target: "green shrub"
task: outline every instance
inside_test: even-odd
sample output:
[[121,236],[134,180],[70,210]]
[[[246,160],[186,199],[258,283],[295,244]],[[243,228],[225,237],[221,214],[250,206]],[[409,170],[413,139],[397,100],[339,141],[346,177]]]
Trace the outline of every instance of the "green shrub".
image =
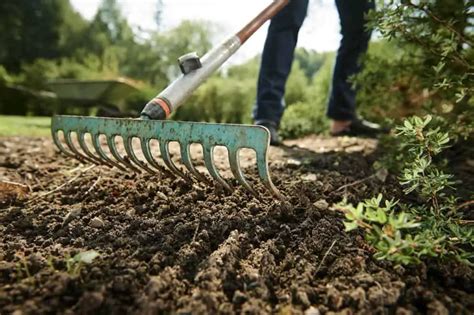
[[387,200],[382,204],[383,195],[359,203],[356,207],[344,201],[336,207],[345,213],[346,220],[345,225],[347,231],[359,228],[365,230],[367,240],[377,251],[375,258],[386,259],[402,264],[416,263],[427,257],[433,257],[441,259],[454,259],[470,265],[474,265],[474,229],[470,226],[471,222],[464,220],[457,200],[454,194],[452,175],[444,173],[433,161],[436,156],[449,146],[449,135],[438,127],[433,127],[431,115],[423,119],[415,117],[406,120],[402,126],[397,128],[397,135],[401,144],[398,150],[405,155],[400,180],[406,194],[415,193],[422,203],[403,205],[397,201]]
[[297,138],[308,134],[324,132],[327,128],[327,120],[324,114],[324,107],[317,106],[321,104],[315,104],[307,102],[302,102],[291,105],[287,108],[280,127],[280,133],[283,138]]
[[11,82],[11,78],[7,71],[6,70],[1,64],[0,67],[0,86],[5,85],[10,82]]
[[49,80],[58,76],[58,67],[56,62],[48,60],[42,59],[38,59],[30,64],[24,64],[22,67],[22,72],[19,78],[18,83],[31,88],[40,89],[45,89],[47,88],[46,84]]
[[380,41],[371,43],[367,54],[364,58],[364,70],[352,78],[354,85],[357,90],[357,100],[359,113],[366,118],[375,121],[380,121],[385,118],[396,119],[400,119],[420,112],[429,95],[423,92],[423,87],[414,69],[420,66],[408,57],[409,53],[393,43],[382,40]]
[[[283,117],[280,128],[282,137],[287,138],[295,138],[314,133],[320,133],[325,132],[328,128],[328,120],[326,117],[326,109],[329,96],[332,74],[333,59],[332,56],[325,59],[324,63],[316,74],[311,83],[304,88],[304,92],[300,93],[300,101],[288,105]],[[291,95],[297,95],[294,91]]]
[[358,101],[362,110],[373,119],[378,116],[400,118],[415,114],[421,116],[429,114],[445,117],[452,138],[468,137],[474,129],[474,76],[474,21],[471,16],[472,1],[442,0],[433,1],[429,0],[411,1],[391,0],[379,2],[378,10],[369,14],[370,25],[377,30],[386,41],[372,45],[365,62],[365,69],[353,79],[359,90]]
[[295,61],[288,79],[285,90],[285,102],[289,108],[294,104],[304,102],[308,99],[308,95],[310,87],[309,82],[303,70],[300,66],[298,61]]

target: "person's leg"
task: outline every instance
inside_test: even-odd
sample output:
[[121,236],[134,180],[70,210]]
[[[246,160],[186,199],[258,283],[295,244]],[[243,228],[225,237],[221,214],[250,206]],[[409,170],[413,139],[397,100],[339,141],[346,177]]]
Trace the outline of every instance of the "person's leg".
[[257,87],[257,98],[253,113],[253,118],[257,124],[271,124],[277,129],[284,111],[284,95],[286,82],[291,69],[299,30],[307,14],[308,0],[293,0],[280,12],[273,18],[270,24],[262,56],[261,64]]
[[373,0],[336,0],[336,4],[340,17],[341,31],[342,37],[339,49],[337,53],[336,62],[333,75],[332,87],[327,114],[333,121],[333,126],[332,131],[337,133],[338,129],[343,129],[351,124],[351,122],[357,118],[356,113],[356,91],[352,88],[352,84],[348,81],[349,77],[361,71],[360,58],[367,50],[371,34],[365,27],[365,14],[371,9],[375,7]]

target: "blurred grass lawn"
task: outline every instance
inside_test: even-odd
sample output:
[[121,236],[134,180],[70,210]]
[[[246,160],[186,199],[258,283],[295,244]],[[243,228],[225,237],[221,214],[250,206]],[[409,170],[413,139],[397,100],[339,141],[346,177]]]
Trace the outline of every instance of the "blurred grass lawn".
[[50,127],[51,117],[35,117],[13,116],[4,116],[0,115],[0,137],[3,136],[50,136]]

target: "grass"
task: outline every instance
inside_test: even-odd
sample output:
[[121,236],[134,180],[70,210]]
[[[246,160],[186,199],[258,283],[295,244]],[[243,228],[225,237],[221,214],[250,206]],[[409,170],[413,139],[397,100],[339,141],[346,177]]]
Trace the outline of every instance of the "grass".
[[50,136],[50,125],[51,117],[35,117],[13,116],[4,116],[0,115],[0,137],[5,136]]

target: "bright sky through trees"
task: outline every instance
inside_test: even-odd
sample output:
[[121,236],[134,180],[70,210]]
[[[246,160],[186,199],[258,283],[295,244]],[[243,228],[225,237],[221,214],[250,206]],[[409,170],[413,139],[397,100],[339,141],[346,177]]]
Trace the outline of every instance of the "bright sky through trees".
[[[162,28],[168,29],[177,25],[184,19],[195,19],[208,20],[216,23],[221,31],[216,36],[217,41],[236,31],[268,4],[271,0],[244,0],[234,1],[212,0],[164,0]],[[329,51],[337,49],[339,40],[339,22],[334,0],[311,0],[307,19],[301,31],[300,36],[299,46],[320,51]],[[133,27],[139,27],[145,29],[155,29],[154,14],[157,0],[118,0],[124,13]],[[233,59],[234,62],[244,60],[260,52],[262,48],[267,28],[263,27],[241,50]],[[71,0],[72,5],[85,17],[91,20],[100,4],[100,0]]]

